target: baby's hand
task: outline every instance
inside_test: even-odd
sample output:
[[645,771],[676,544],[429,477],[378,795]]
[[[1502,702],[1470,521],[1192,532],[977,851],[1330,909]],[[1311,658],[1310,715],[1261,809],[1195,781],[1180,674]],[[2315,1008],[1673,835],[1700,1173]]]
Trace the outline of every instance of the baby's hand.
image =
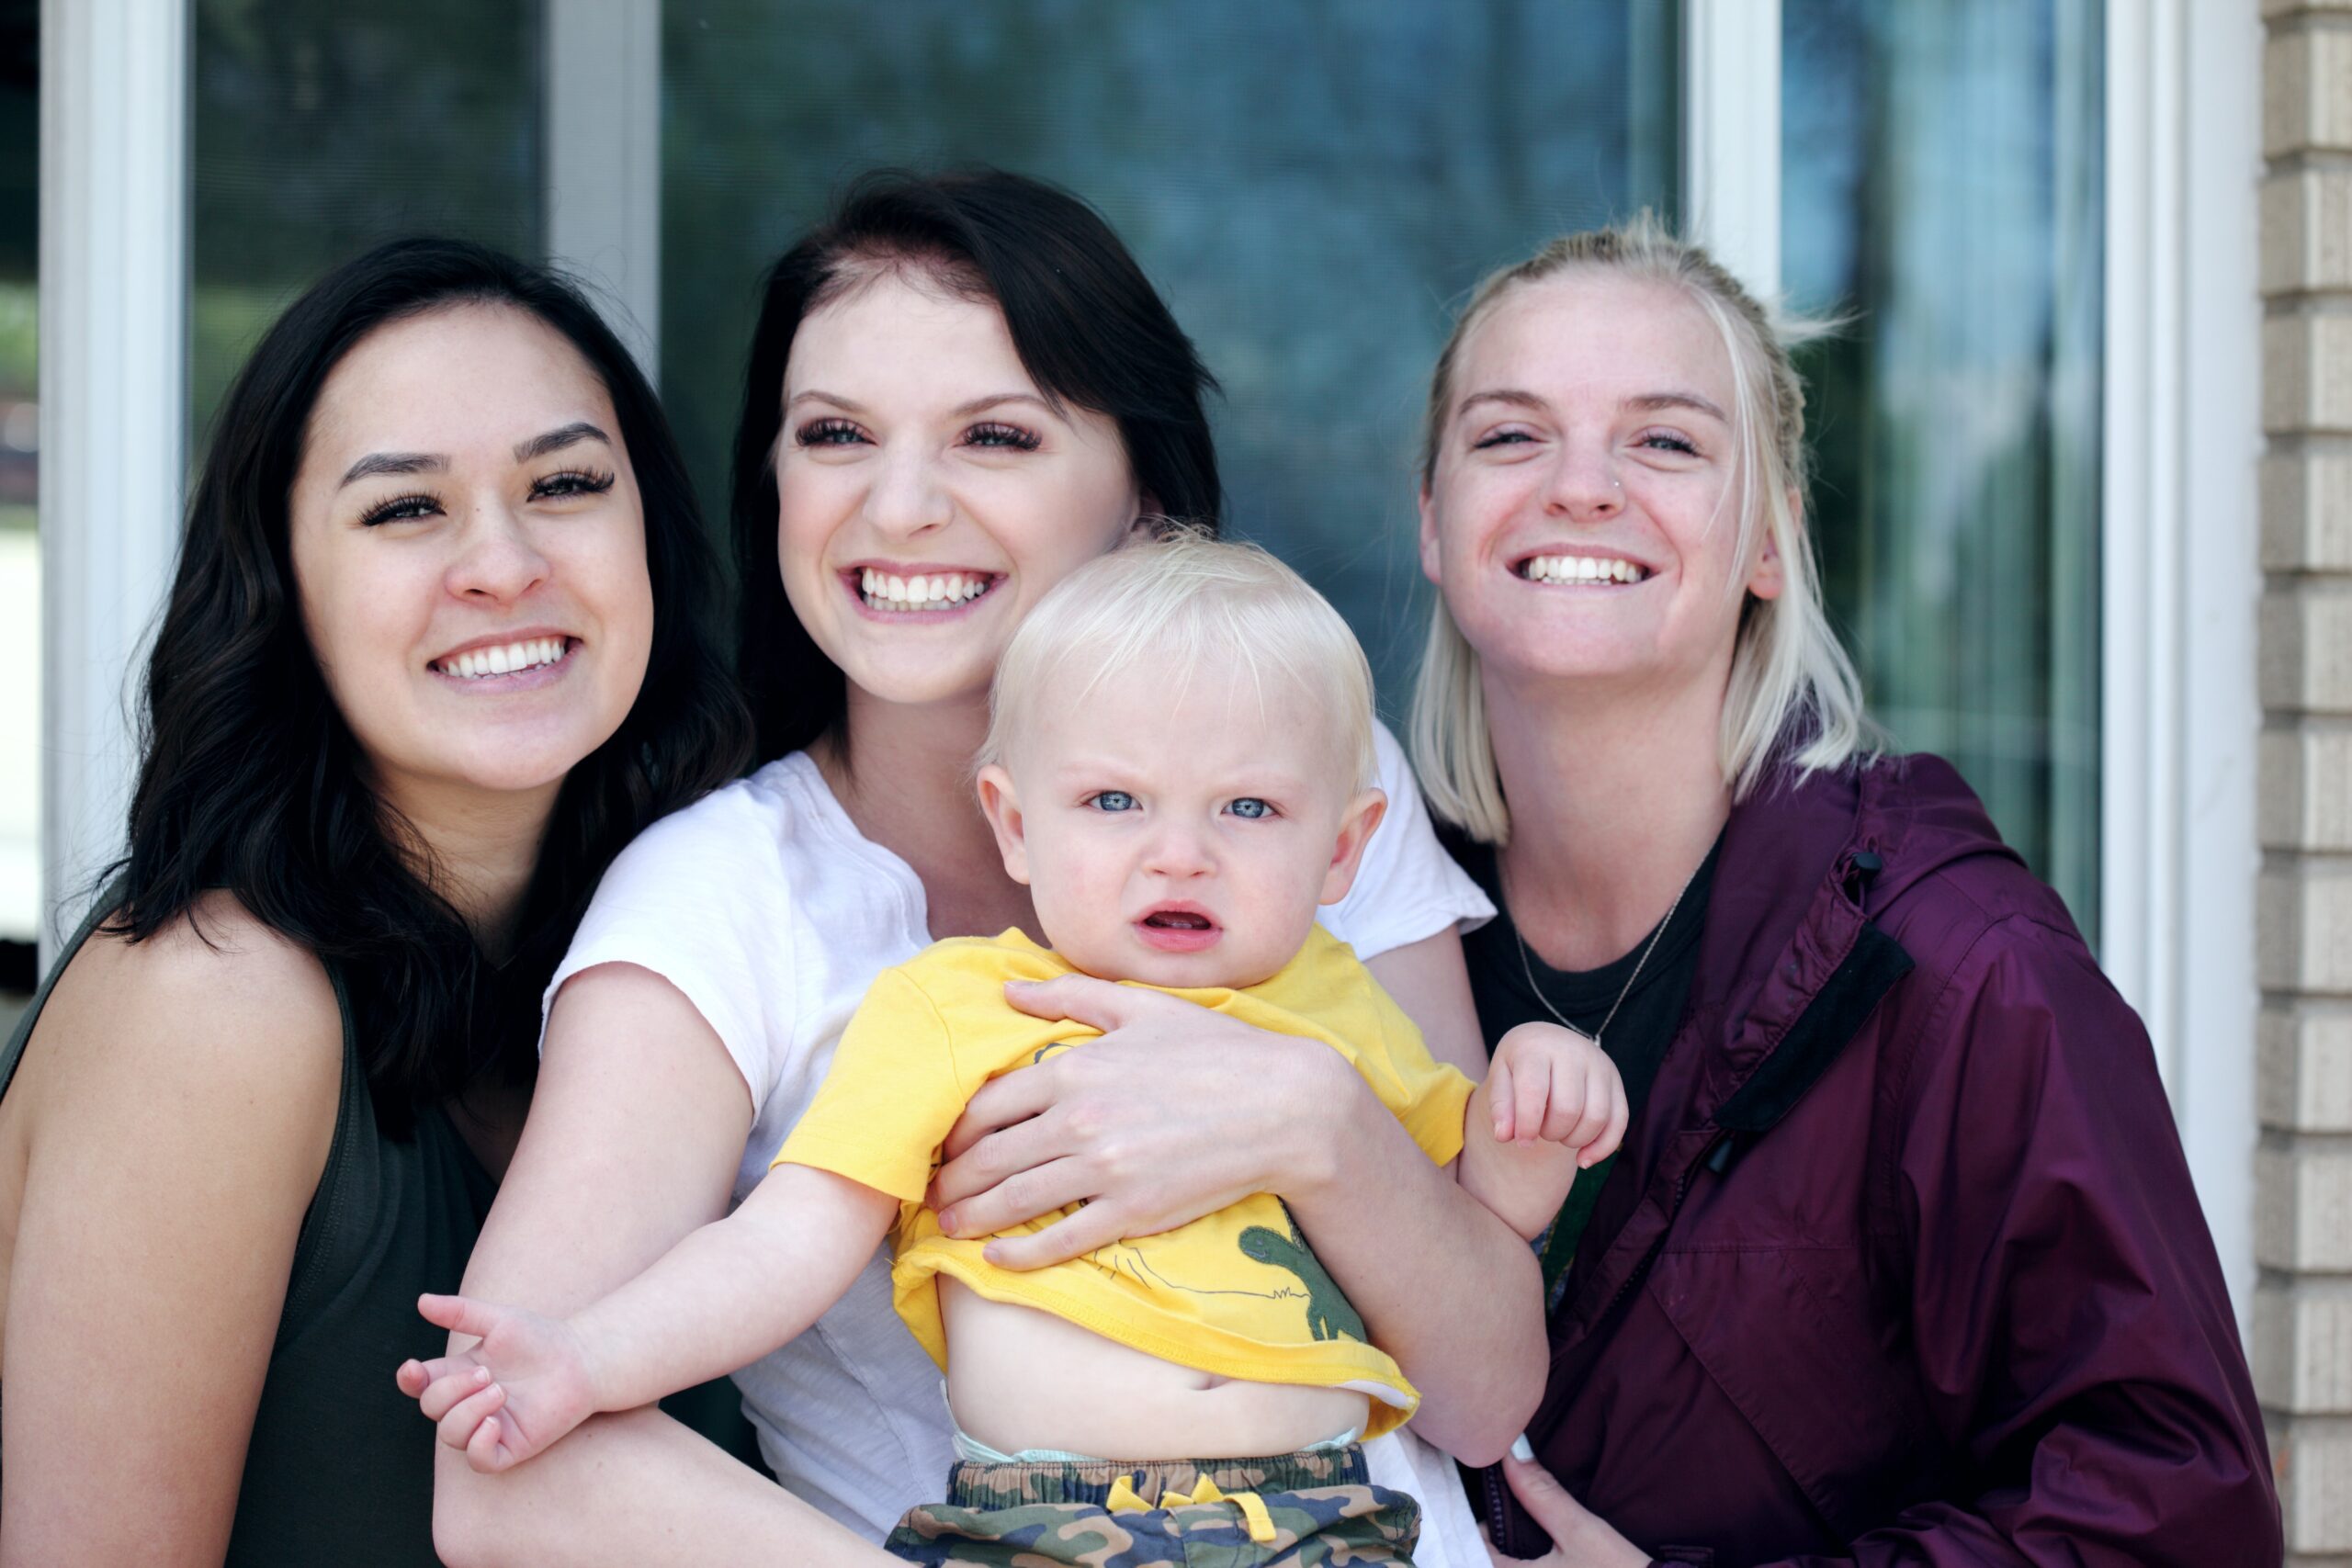
[[1507,1032],[1493,1053],[1487,1083],[1494,1135],[1498,1143],[1548,1141],[1578,1150],[1577,1168],[1589,1168],[1615,1151],[1627,1127],[1629,1109],[1618,1068],[1593,1040],[1550,1022],[1529,1022]]
[[538,1454],[599,1408],[588,1355],[569,1322],[458,1296],[426,1294],[419,1298],[419,1312],[435,1325],[480,1339],[470,1349],[424,1362],[411,1360],[400,1367],[396,1380],[403,1392],[418,1399],[423,1414],[437,1423],[442,1442],[465,1451],[471,1469],[487,1474],[502,1472]]

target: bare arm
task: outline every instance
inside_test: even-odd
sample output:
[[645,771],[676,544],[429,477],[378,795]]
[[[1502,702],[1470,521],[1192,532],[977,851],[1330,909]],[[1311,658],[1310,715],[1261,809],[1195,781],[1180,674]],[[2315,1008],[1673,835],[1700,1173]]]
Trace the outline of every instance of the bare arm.
[[[989,1254],[1009,1267],[1040,1267],[1124,1236],[1164,1231],[1261,1190],[1282,1197],[1381,1347],[1394,1356],[1425,1397],[1415,1426],[1428,1439],[1472,1463],[1492,1462],[1524,1426],[1541,1394],[1545,1357],[1539,1269],[1526,1244],[1429,1158],[1359,1075],[1338,1055],[1311,1042],[1250,1029],[1177,998],[1074,976],[1033,988],[1015,1005],[1102,1028],[1106,1039],[983,1086],[951,1137],[936,1190],[943,1227],[956,1235],[986,1235],[1084,1198],[1088,1209],[1034,1236],[992,1243]],[[1402,974],[1406,998],[1469,999],[1456,940],[1450,932],[1373,961],[1375,976]],[[1135,1094],[1135,1084],[1164,1082],[1170,1052],[1183,1052],[1187,1095]],[[1444,1015],[1419,1022],[1439,1042],[1476,1041],[1475,1024]]]
[[[571,1313],[636,1274],[691,1231],[722,1214],[752,1118],[749,1092],[720,1041],[687,999],[658,975],[616,964],[586,971],[567,982],[555,1002],[530,1120],[466,1276],[466,1291],[554,1314]],[[455,1450],[441,1452],[435,1493],[435,1545],[452,1565],[694,1564],[750,1559],[879,1568],[895,1561],[653,1408],[591,1419],[540,1460],[499,1475],[476,1474]]]
[[53,992],[7,1100],[8,1142],[24,1151],[23,1184],[6,1281],[5,1410],[0,1410],[0,1563],[219,1563],[227,1546],[245,1456],[303,1215],[323,1170],[335,1121],[342,1054],[340,1017],[323,970],[230,903],[205,925],[217,949],[180,927],[136,946],[93,937]]
[[447,1404],[439,1422],[444,1443],[465,1450],[474,1470],[496,1472],[535,1457],[594,1413],[630,1410],[746,1365],[801,1334],[841,1297],[884,1237],[898,1210],[897,1200],[828,1171],[789,1164],[773,1170],[732,1214],[695,1230],[649,1269],[563,1319],[462,1296],[425,1296],[419,1306],[433,1323],[481,1340],[472,1350],[431,1363],[421,1403],[429,1410]]

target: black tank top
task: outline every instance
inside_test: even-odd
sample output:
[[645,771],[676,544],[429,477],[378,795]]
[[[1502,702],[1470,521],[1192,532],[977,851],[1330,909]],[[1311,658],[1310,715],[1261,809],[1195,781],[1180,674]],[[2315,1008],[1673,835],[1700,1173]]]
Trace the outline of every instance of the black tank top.
[[[454,1292],[494,1193],[494,1184],[440,1108],[423,1108],[408,1138],[390,1139],[378,1129],[345,987],[330,967],[343,1022],[343,1069],[335,1127],[325,1168],[302,1224],[248,1450],[226,1562],[232,1565],[336,1564],[341,1568],[411,1568],[437,1562],[429,1539],[435,1429],[394,1385],[393,1371],[403,1359],[441,1354],[446,1337],[416,1314],[420,1292]],[[74,937],[0,1054],[0,1096],[5,1093],[57,977],[97,923],[95,914]]]

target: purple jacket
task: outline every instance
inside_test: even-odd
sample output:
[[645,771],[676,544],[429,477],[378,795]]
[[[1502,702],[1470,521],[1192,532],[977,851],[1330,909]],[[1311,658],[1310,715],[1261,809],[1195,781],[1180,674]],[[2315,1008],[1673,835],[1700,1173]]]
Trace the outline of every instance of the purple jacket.
[[[1715,874],[1690,1010],[1600,1199],[1553,1321],[1551,1378],[1529,1434],[1544,1463],[1594,1512],[1661,1559],[1721,1565],[1850,1561],[1870,1564],[2263,1564],[2281,1560],[2280,1521],[2261,1423],[2220,1270],[2142,1024],[2101,975],[2058,897],[2023,868],[1949,763],[1921,756],[1763,790],[1731,814]],[[1510,1550],[1534,1556],[1546,1543],[1489,1471],[1476,1480]]]

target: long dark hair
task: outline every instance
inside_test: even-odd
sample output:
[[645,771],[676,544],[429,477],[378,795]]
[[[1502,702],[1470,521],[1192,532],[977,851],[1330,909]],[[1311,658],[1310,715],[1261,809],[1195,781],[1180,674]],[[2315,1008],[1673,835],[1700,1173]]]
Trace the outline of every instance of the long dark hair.
[[1045,397],[1104,415],[1115,421],[1138,487],[1162,513],[1214,534],[1222,510],[1216,456],[1203,400],[1216,383],[1133,257],[1095,209],[1072,194],[1028,176],[986,168],[928,175],[885,169],[853,183],[828,216],[770,268],[752,340],[732,459],[731,530],[739,594],[737,671],[756,722],[758,755],[768,759],[808,745],[839,721],[846,705],[842,675],[802,628],[782,589],[777,536],[778,494],[773,457],[782,421],[782,388],[791,345],[802,319],[854,283],[873,263],[910,265],[1001,308],[1023,366]]
[[[385,243],[328,275],[285,310],[254,351],[223,402],[188,511],[175,577],[147,672],[141,766],[112,932],[142,941],[188,913],[207,890],[227,889],[257,919],[320,956],[349,995],[379,1121],[397,1133],[420,1108],[484,1082],[526,1082],[534,1067],[538,999],[605,867],[643,825],[739,773],[748,756],[749,721],[708,630],[718,582],[684,466],[653,393],[627,351],[579,292],[549,272],[469,243],[424,237]],[[357,745],[328,694],[305,632],[289,550],[288,500],[321,386],[342,357],[377,328],[435,310],[475,302],[527,311],[577,348],[609,393],[641,495],[655,624],[645,681],[618,732],[570,772],[558,795],[507,963],[493,966],[435,882],[424,847],[365,782]]]

